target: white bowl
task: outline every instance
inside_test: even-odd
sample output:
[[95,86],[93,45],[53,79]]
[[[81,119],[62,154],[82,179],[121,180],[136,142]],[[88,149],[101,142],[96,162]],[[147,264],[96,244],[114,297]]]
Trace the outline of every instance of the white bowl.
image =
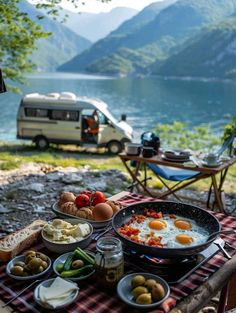
[[20,256],[16,256],[15,258],[8,262],[7,266],[6,267],[6,271],[7,275],[14,279],[18,280],[22,280],[23,281],[37,279],[42,276],[44,275],[50,270],[51,266],[51,260],[48,256],[47,259],[48,267],[42,272],[40,273],[28,276],[22,276],[14,275],[10,272],[11,268],[15,265],[16,262],[23,261],[25,260],[25,255],[18,255]]
[[78,246],[82,249],[86,248],[90,243],[92,239],[93,227],[90,223],[76,219],[65,219],[65,221],[70,223],[73,225],[86,223],[88,224],[90,229],[90,233],[85,237],[82,240],[71,243],[59,243],[53,242],[45,236],[45,234],[44,227],[41,232],[42,236],[42,239],[44,244],[47,249],[53,252],[62,254],[67,252],[74,251]]
[[[119,282],[117,286],[117,291],[118,295],[122,301],[123,301],[127,304],[138,309],[151,309],[159,305],[167,299],[170,293],[170,288],[168,284],[165,280],[158,276],[154,274],[147,273],[143,272],[145,273],[134,273],[124,276]],[[164,289],[165,293],[165,295],[161,300],[153,302],[154,303],[148,304],[140,304],[136,303],[133,296],[131,292],[132,289],[131,284],[132,278],[137,275],[141,275],[145,277],[145,279],[152,279],[156,280],[156,282],[162,285]]]
[[[57,270],[56,268],[58,264],[64,263],[69,255],[70,255],[74,252],[69,252],[60,256],[54,261],[53,266],[53,271],[54,271],[56,275],[60,276],[60,274]],[[95,266],[92,272],[86,275],[78,277],[70,277],[69,279],[73,281],[80,281],[88,278],[94,274],[95,272]],[[94,254],[93,256],[91,253],[85,252],[89,255],[93,258],[94,258]]]
[[[46,303],[41,302],[39,295],[39,290],[40,286],[49,287],[50,287],[53,282],[55,279],[56,278],[52,278],[44,281],[37,286],[34,291],[34,299],[37,303],[38,304],[43,307],[47,309],[54,309],[59,310],[57,309],[62,309],[68,306],[76,300],[79,294],[79,290],[78,289],[73,291],[71,295],[69,296],[67,301],[62,304],[57,306],[56,308],[52,308],[51,306]],[[69,279],[68,281],[70,281]]]

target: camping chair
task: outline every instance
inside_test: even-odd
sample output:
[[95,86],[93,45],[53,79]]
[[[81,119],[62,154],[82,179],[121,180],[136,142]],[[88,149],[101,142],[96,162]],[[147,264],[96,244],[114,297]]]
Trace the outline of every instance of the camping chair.
[[[171,194],[179,201],[181,201],[179,197],[176,194],[177,191],[193,183],[199,179],[200,172],[182,169],[173,168],[165,166],[163,166],[151,163],[147,163],[147,167],[153,171],[153,172],[162,183],[167,189],[167,191],[162,194],[159,198],[163,198]],[[177,182],[172,186],[170,187],[165,181],[166,180]]]

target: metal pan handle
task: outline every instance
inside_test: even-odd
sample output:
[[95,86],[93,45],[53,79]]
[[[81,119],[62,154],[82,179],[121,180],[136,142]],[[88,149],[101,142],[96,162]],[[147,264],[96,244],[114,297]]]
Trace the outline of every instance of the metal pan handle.
[[232,230],[223,230],[215,232],[213,232],[213,233],[209,235],[208,240],[208,241],[212,239],[218,235],[221,234],[236,234],[236,230],[234,229],[230,229]]

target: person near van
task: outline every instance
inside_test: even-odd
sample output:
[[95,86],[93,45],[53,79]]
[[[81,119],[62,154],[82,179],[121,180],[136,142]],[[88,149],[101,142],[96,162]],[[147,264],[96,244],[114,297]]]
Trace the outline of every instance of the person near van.
[[87,124],[87,128],[86,132],[93,135],[97,135],[99,130],[99,126],[98,117],[96,110],[94,111],[92,116],[85,116],[84,119],[86,120]]

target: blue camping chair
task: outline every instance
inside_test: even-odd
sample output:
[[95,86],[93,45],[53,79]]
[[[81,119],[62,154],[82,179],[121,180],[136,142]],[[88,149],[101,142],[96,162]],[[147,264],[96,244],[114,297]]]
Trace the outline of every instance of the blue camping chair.
[[[165,166],[163,166],[151,163],[146,163],[147,167],[151,169],[162,183],[167,189],[167,191],[165,192],[159,197],[160,199],[166,197],[171,194],[177,199],[181,201],[179,197],[176,194],[177,191],[191,184],[201,178],[197,176],[199,176],[200,175],[202,179],[202,175],[200,172],[182,169],[173,168]],[[166,182],[165,180],[176,182],[173,186],[170,187]],[[182,184],[180,183],[185,182]]]

